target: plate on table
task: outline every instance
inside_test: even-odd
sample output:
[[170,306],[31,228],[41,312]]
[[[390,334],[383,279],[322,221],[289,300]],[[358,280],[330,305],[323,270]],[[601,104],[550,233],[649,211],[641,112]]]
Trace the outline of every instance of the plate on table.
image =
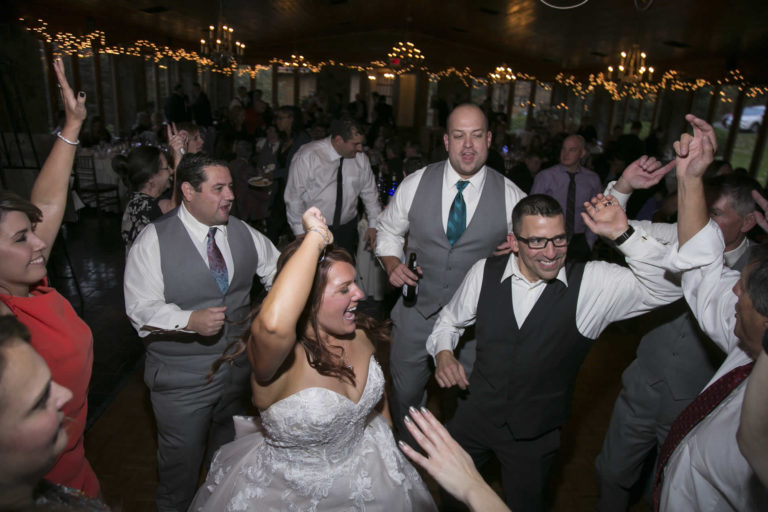
[[272,184],[272,180],[268,178],[262,177],[253,177],[248,179],[248,183],[251,187],[260,188],[270,187]]

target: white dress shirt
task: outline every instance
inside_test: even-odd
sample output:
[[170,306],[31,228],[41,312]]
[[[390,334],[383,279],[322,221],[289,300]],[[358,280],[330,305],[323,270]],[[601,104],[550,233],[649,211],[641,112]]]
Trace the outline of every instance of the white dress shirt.
[[[151,333],[140,328],[147,326],[168,330],[183,330],[187,325],[192,311],[183,310],[175,304],[165,302],[164,289],[164,281],[162,272],[159,242],[154,224],[149,224],[137,237],[127,256],[124,279],[124,290],[127,315],[141,338]],[[263,235],[238,219],[232,219],[236,222],[242,222],[248,228],[258,255],[258,264],[256,272],[264,286],[269,288],[273,280],[279,253],[272,243]],[[182,204],[177,214],[204,262],[208,267],[207,248],[207,236],[210,227],[196,220]],[[230,284],[236,271],[227,237],[227,225],[218,226],[215,239],[225,261]],[[195,257],[195,255],[180,255],[178,257]]]
[[[385,256],[395,256],[402,260],[405,236],[409,230],[409,224],[408,215],[421,179],[426,167],[406,177],[397,189],[394,196],[380,217],[377,228],[376,256],[380,257]],[[450,162],[446,159],[443,174],[441,209],[441,218],[443,229],[447,229],[447,222],[451,206],[457,193],[456,183],[463,179],[452,167]],[[471,182],[464,189],[462,195],[466,205],[466,224],[469,225],[479,202],[486,179],[487,168],[484,166],[467,181]],[[511,214],[514,207],[520,199],[525,198],[525,193],[521,190],[509,179],[505,178],[505,214],[508,226],[508,232],[512,232]]]
[[[669,512],[688,510],[703,512],[737,511],[742,512],[768,510],[768,494],[739,450],[736,439],[746,382],[746,378],[734,391],[687,434],[673,453],[665,468],[660,510]],[[724,267],[723,256],[706,265],[701,265],[701,254],[713,248],[722,255],[724,244],[722,235],[713,220],[709,222],[710,228],[698,234],[679,250],[680,260],[691,262],[694,268],[684,273],[682,283],[684,294],[701,328],[728,355],[706,387],[734,368],[748,363],[752,360],[739,346],[734,331],[736,320],[734,314],[737,297],[731,290],[740,277],[739,273]]]
[[[304,233],[301,221],[302,214],[311,206],[319,208],[329,225],[333,222],[336,201],[337,175],[341,157],[332,146],[330,137],[302,145],[292,158],[284,195],[288,223],[296,236]],[[345,224],[357,218],[357,210],[358,196],[362,199],[367,214],[369,226],[375,227],[381,211],[375,179],[367,156],[363,153],[357,153],[354,158],[344,159],[343,170],[343,184],[341,224]]]
[[[580,334],[595,340],[610,323],[632,317],[678,299],[681,295],[680,287],[666,278],[663,268],[658,264],[671,256],[671,248],[650,236],[644,231],[636,230],[634,234],[620,246],[632,270],[610,263],[595,261],[586,263],[578,298],[576,312],[576,325]],[[443,350],[453,350],[465,328],[475,323],[478,302],[483,279],[485,259],[474,264],[449,303],[441,311],[431,334],[426,343],[427,352],[433,356]],[[517,255],[511,253],[501,281],[510,276],[512,300],[515,316],[520,327],[547,286],[543,279],[532,283],[519,271]],[[567,286],[566,272],[564,267],[556,277]]]

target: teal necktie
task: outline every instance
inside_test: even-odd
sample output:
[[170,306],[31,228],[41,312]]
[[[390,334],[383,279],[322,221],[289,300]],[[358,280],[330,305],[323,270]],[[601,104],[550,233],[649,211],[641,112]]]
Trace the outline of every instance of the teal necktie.
[[458,191],[451,206],[448,219],[446,235],[450,244],[454,245],[458,240],[466,229],[466,205],[462,193],[464,189],[470,182],[462,179],[455,184]]

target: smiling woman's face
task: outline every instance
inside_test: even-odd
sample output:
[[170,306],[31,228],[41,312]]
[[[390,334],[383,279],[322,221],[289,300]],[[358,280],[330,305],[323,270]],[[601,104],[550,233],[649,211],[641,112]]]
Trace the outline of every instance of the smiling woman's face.
[[32,224],[25,213],[18,211],[6,211],[0,219],[0,288],[0,292],[21,296],[27,296],[29,287],[42,280],[46,273],[46,262],[44,256],[44,252],[47,246],[34,232]]
[[44,361],[29,344],[20,340],[12,340],[1,349],[4,366],[0,379],[0,461],[0,484],[35,483],[50,470],[57,457],[67,445],[68,435],[64,426],[62,407],[72,398],[72,392],[52,381],[49,369]]

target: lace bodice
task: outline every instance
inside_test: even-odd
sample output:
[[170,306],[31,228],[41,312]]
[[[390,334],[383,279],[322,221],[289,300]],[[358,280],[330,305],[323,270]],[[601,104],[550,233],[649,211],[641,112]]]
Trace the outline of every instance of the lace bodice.
[[275,403],[261,412],[260,418],[235,417],[236,440],[224,446],[215,456],[205,483],[199,491],[190,510],[199,511],[324,511],[409,512],[436,510],[430,495],[414,468],[406,461],[396,445],[389,426],[381,415],[374,410],[383,395],[384,377],[381,368],[371,356],[366,383],[358,404],[334,391],[319,387],[307,388]]
[[306,465],[329,465],[333,466],[347,458],[359,442],[372,411],[381,399],[383,393],[384,381],[383,373],[375,358],[371,355],[365,387],[358,403],[330,389],[319,387],[306,388],[273,404],[268,408],[261,412],[261,419],[267,444],[275,448],[274,453],[275,457],[293,458],[300,456]]

